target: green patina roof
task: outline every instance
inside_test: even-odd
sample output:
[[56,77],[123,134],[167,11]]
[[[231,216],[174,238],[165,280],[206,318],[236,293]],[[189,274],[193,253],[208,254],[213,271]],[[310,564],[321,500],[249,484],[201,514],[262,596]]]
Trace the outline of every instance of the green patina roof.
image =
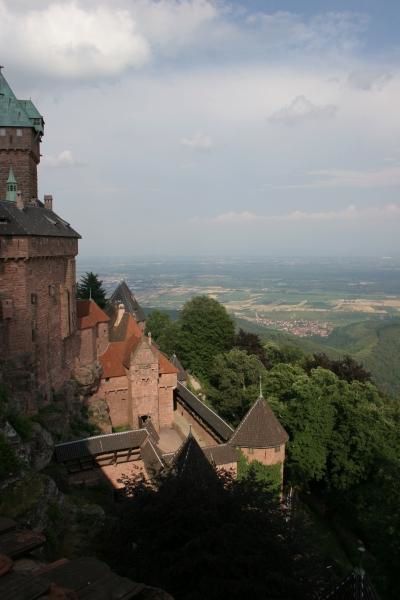
[[38,133],[43,133],[44,122],[42,117],[34,105],[31,100],[18,100],[2,73],[0,67],[0,127],[27,127],[34,128]]
[[6,201],[13,202],[17,201],[16,200],[17,184],[12,167],[10,167],[9,174],[7,181],[7,186]]

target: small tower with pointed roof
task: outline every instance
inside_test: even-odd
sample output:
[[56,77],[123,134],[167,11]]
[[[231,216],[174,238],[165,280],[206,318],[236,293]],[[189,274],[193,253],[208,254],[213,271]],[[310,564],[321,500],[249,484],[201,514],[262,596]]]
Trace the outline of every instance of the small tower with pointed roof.
[[16,180],[18,187],[24,201],[29,201],[38,197],[37,177],[37,166],[40,161],[40,144],[44,129],[44,120],[34,105],[31,100],[18,100],[4,76],[0,67],[0,200],[9,199],[8,188],[10,169],[12,169],[14,181],[9,183],[14,184]]
[[9,171],[9,175],[7,180],[7,184],[6,201],[12,202],[16,202],[17,192],[17,182],[16,182],[12,167],[10,167]]
[[281,465],[282,474],[285,457],[285,447],[289,437],[267,402],[264,398],[260,388],[260,395],[248,411],[234,432],[229,442],[229,444],[241,450],[249,462],[257,460],[261,463],[269,466],[274,465]]

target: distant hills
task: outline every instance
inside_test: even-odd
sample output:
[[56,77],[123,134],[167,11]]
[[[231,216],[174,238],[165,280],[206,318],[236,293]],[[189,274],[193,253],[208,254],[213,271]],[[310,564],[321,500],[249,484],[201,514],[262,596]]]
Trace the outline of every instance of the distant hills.
[[333,358],[346,354],[350,355],[365,366],[372,374],[375,382],[381,390],[392,395],[400,396],[400,318],[380,320],[365,320],[337,328],[326,338],[300,338],[291,334],[266,328],[249,322],[245,320],[237,320],[238,326],[258,334],[266,341],[272,341],[281,346],[288,345],[296,347],[307,353],[324,352]]
[[[386,393],[400,398],[400,318],[377,319],[366,320],[335,328],[327,338],[313,337],[301,338],[292,334],[268,328],[243,319],[235,319],[238,327],[250,332],[257,333],[265,342],[270,341],[275,343],[279,346],[292,346],[307,354],[324,352],[332,358],[336,358],[348,354],[361,363],[370,371],[377,386]],[[173,320],[179,316],[179,310],[166,310],[160,307],[162,311],[170,315]],[[153,309],[145,309],[146,314]]]

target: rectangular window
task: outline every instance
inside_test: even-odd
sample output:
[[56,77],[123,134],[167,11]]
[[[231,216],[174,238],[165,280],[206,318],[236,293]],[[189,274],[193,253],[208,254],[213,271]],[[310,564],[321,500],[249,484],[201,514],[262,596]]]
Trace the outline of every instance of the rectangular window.
[[22,129],[17,129],[16,132],[17,137],[22,137]]
[[275,453],[278,453],[280,451],[280,447],[279,445],[274,447]]
[[55,286],[53,285],[49,285],[48,288],[48,293],[50,297],[54,297],[55,295]]
[[37,303],[37,295],[36,293],[32,293],[31,296],[31,304],[36,305]]
[[254,454],[254,448],[250,448],[248,449],[249,453],[250,454]]
[[0,137],[5,137],[6,135],[6,129],[2,128],[0,128]]

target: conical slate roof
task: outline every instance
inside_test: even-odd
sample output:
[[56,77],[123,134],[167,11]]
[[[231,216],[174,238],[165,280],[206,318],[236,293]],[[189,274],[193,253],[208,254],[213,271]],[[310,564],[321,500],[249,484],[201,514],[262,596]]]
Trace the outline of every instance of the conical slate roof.
[[201,448],[191,433],[190,433],[176,453],[172,462],[172,469],[178,478],[195,486],[206,487],[212,485],[219,484],[218,476]]
[[263,397],[260,396],[249,410],[231,437],[229,443],[237,447],[260,448],[267,448],[277,446],[286,443],[289,438],[287,433],[278,420],[270,407]]
[[355,569],[353,572],[332,589],[322,596],[321,600],[380,600],[367,576],[362,569]]
[[176,354],[174,353],[169,359],[171,363],[175,366],[178,372],[177,377],[179,382],[185,382],[187,379],[187,374],[182,364]]
[[137,322],[141,322],[145,321],[145,315],[142,309],[133,294],[124,280],[117,286],[110,299],[111,304],[123,304],[127,312],[131,314],[136,320]]

